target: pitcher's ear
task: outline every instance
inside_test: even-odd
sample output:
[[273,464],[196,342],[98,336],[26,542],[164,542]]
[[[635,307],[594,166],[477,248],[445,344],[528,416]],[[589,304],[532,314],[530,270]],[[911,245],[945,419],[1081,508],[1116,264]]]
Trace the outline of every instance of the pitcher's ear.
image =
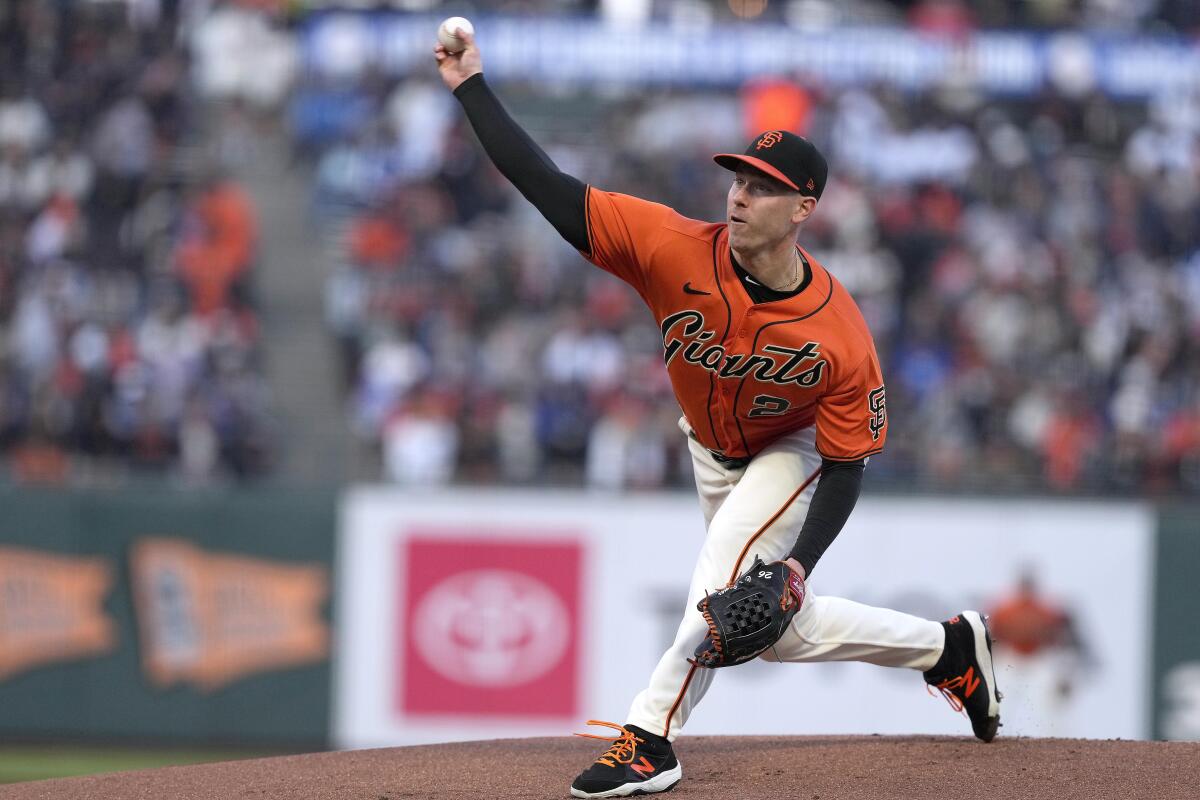
[[816,202],[815,198],[807,196],[801,196],[792,215],[792,220],[793,224],[798,224],[802,222],[810,216],[815,208]]

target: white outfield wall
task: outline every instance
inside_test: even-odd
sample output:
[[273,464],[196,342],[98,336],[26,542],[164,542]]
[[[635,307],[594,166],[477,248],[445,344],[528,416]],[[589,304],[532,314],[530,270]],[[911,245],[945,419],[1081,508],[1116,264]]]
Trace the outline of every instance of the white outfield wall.
[[[689,494],[621,495],[552,491],[463,490],[438,492],[363,487],[344,494],[339,522],[334,683],[334,740],[336,747],[356,748],[457,740],[570,734],[591,718],[620,722],[673,634],[703,530],[696,499]],[[1090,656],[1083,665],[1051,655],[1022,658],[999,650],[998,683],[1005,695],[1002,735],[1145,738],[1147,734],[1154,512],[1137,504],[929,498],[867,498],[862,498],[845,529],[813,573],[812,590],[942,620],[964,608],[983,608],[1010,593],[1022,571],[1032,568],[1043,593],[1071,612]],[[722,672],[686,727],[685,734],[970,734],[967,722],[926,691],[918,673],[859,664],[774,664],[755,662]],[[1071,676],[1068,695],[1062,692],[1062,676]]]

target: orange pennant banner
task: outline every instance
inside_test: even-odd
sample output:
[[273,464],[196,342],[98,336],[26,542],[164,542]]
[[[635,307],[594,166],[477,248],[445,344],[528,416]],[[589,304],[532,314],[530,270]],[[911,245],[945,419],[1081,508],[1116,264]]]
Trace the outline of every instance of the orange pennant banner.
[[111,651],[116,644],[116,625],[103,609],[104,599],[114,582],[114,565],[106,559],[58,554],[38,550],[0,546],[0,680],[41,665],[102,655]]
[[246,556],[207,552],[186,540],[145,538],[134,545],[131,558],[134,599],[140,633],[143,669],[150,680],[160,686],[189,681],[205,690],[214,690],[253,673],[276,670],[325,660],[328,655],[329,631],[320,611],[329,593],[328,570],[322,565],[297,565]]

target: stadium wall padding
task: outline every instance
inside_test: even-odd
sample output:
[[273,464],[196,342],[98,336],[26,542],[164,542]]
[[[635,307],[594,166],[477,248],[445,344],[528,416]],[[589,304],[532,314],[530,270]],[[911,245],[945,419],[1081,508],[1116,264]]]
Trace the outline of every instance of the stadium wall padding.
[[1200,505],[1172,504],[1161,509],[1156,547],[1156,573],[1154,581],[1154,681],[1150,701],[1155,739],[1200,741],[1200,570]]
[[331,578],[335,536],[336,493],[333,489],[173,490],[159,488],[151,491],[72,491],[6,490],[0,497],[4,512],[0,517],[0,736],[7,738],[74,738],[320,747],[328,740],[330,688],[328,626],[333,598]]

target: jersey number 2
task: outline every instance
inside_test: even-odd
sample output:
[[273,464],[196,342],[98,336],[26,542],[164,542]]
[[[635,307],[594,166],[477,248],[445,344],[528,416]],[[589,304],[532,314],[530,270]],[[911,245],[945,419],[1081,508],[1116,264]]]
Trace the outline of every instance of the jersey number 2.
[[790,406],[790,402],[785,399],[765,394],[761,394],[754,397],[754,404],[748,413],[748,417],[753,418],[758,417],[779,415],[787,411]]

